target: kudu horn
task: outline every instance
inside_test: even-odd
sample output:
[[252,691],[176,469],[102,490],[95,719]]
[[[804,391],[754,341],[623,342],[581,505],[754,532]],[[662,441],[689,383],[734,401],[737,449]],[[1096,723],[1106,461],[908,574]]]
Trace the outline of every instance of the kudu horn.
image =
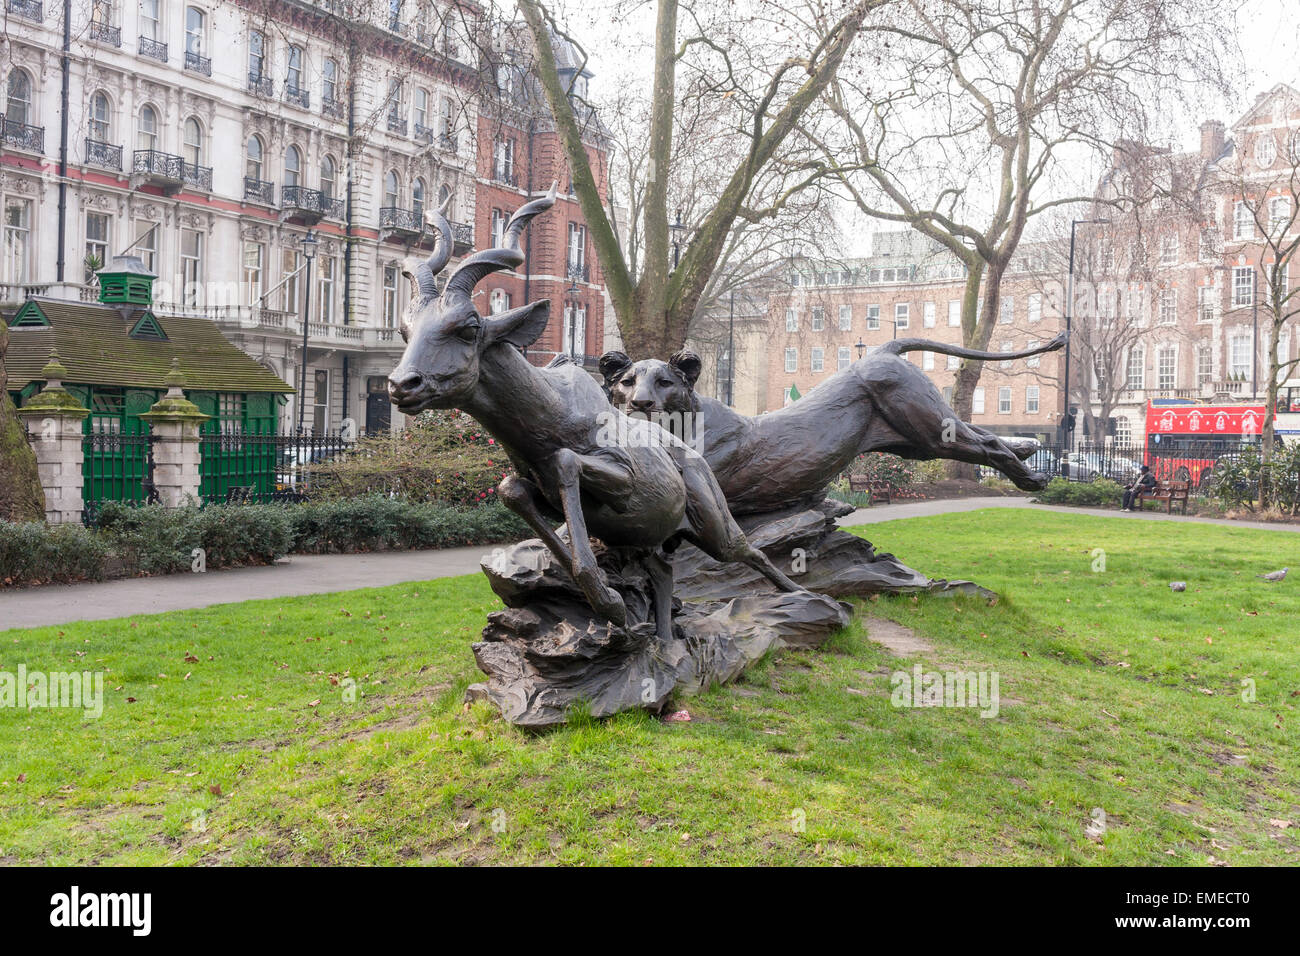
[[490,274],[499,271],[516,268],[524,263],[524,257],[519,244],[523,232],[533,218],[554,205],[556,196],[556,183],[553,183],[548,193],[521,206],[512,216],[504,231],[503,246],[478,252],[465,260],[448,281],[444,293],[447,303],[468,301],[477,283]]

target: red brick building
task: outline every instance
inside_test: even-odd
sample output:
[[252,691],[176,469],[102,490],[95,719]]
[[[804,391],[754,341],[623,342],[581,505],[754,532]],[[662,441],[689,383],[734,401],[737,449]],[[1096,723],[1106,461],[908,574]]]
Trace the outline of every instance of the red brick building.
[[[792,387],[802,396],[837,372],[894,337],[918,337],[956,345],[962,344],[960,313],[965,281],[964,266],[952,255],[930,246],[918,233],[877,233],[870,258],[830,263],[799,259],[790,263],[789,288],[770,298],[766,409],[778,409],[790,400]],[[1064,404],[1059,383],[1063,351],[1025,359],[985,362],[969,420],[998,434],[1056,440]],[[1028,249],[1014,261],[1003,282],[1000,314],[988,351],[1021,351],[1044,343],[1056,336],[1063,327],[1060,284],[1039,251]],[[906,353],[903,358],[917,365],[950,403],[959,360],[933,351]]]
[[[544,365],[561,352],[575,355],[592,369],[604,346],[604,311],[603,277],[597,264],[586,223],[574,192],[567,158],[534,76],[518,64],[525,58],[507,51],[495,68],[495,96],[486,99],[479,114],[475,230],[479,248],[500,243],[503,230],[514,210],[557,183],[557,202],[553,209],[534,220],[524,235],[525,262],[520,271],[493,274],[479,286],[486,296],[484,311],[496,313],[542,299],[552,300],[551,321],[540,339],[527,351],[531,361]],[[598,120],[582,103],[574,104],[585,127],[588,159],[603,200],[608,198],[608,144]],[[577,64],[573,50],[557,39],[555,50],[563,81],[572,84],[578,98],[585,97],[589,73]]]

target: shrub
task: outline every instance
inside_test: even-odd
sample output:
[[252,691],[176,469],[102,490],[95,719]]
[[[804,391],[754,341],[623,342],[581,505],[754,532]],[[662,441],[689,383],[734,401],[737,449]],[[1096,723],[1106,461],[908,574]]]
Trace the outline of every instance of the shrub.
[[384,548],[429,548],[459,546],[522,539],[532,533],[520,518],[495,501],[474,507],[433,502],[413,502],[377,495],[364,497],[307,503],[286,509],[292,525],[293,550],[308,553],[363,551]]
[[888,453],[872,452],[860,456],[851,463],[845,474],[865,477],[872,480],[886,480],[895,488],[905,488],[911,485],[916,479],[919,463]]
[[1114,481],[1102,478],[1091,482],[1071,482],[1059,476],[1051,480],[1047,487],[1038,493],[1034,500],[1041,503],[1070,505],[1088,507],[1118,507],[1122,501],[1123,487]]
[[1216,462],[1209,485],[1211,496],[1227,509],[1243,509],[1254,511],[1261,491],[1273,509],[1292,514],[1300,509],[1300,443],[1293,443],[1273,451],[1268,462],[1263,462],[1258,449],[1253,448],[1223,456]]
[[98,515],[98,527],[112,547],[133,571],[152,574],[174,573],[191,569],[194,549],[203,548],[206,567],[212,569],[250,564],[268,564],[288,553],[292,542],[290,521],[283,506],[273,505],[186,507],[167,509],[157,506],[130,507],[107,502]]
[[458,411],[427,411],[411,419],[404,430],[361,439],[343,459],[310,467],[313,496],[316,500],[336,500],[379,495],[420,502],[433,501],[471,506],[495,500],[496,486],[510,469],[506,453],[472,418]]
[[78,524],[48,525],[42,522],[14,523],[0,521],[0,582],[7,584],[24,584],[97,580],[104,576],[109,549],[105,541],[93,532]]

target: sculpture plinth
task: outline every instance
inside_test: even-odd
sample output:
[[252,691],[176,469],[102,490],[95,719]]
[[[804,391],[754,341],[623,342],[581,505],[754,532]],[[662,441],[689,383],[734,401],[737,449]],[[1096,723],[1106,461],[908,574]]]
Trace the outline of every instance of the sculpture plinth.
[[491,700],[512,723],[537,729],[564,722],[571,707],[580,701],[597,718],[640,707],[658,713],[672,696],[688,696],[711,685],[729,682],[770,649],[782,647],[817,647],[850,620],[850,608],[834,597],[925,592],[945,594],[968,593],[991,598],[992,593],[967,581],[935,581],[899,562],[893,555],[877,553],[868,541],[835,527],[835,519],[853,509],[829,499],[816,507],[749,517],[740,521],[748,538],[807,591],[782,593],[749,567],[717,562],[687,545],[674,553],[673,641],[656,637],[648,578],[633,556],[607,550],[597,554],[603,573],[628,607],[630,625],[620,628],[596,617],[567,573],[556,565],[551,550],[534,538],[484,559],[482,569],[507,610],[492,613],[473,654],[489,681],[470,687],[469,697]]

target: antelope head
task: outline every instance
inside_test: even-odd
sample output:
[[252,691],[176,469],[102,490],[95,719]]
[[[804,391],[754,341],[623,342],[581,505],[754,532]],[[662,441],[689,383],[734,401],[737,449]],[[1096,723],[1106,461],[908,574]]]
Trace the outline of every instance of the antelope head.
[[481,359],[486,349],[503,346],[524,349],[542,335],[549,318],[549,300],[542,300],[493,316],[482,316],[472,302],[474,288],[483,278],[497,271],[517,268],[525,262],[519,239],[532,218],[554,205],[556,192],[554,184],[547,195],[528,202],[516,211],[506,227],[502,246],[481,251],[463,260],[439,294],[435,278],[451,258],[452,240],[451,226],[441,211],[428,215],[435,232],[435,251],[416,270],[412,300],[401,321],[401,332],[407,344],[401,362],[388,378],[390,399],[404,414],[415,414],[426,409],[455,407],[479,385]]

